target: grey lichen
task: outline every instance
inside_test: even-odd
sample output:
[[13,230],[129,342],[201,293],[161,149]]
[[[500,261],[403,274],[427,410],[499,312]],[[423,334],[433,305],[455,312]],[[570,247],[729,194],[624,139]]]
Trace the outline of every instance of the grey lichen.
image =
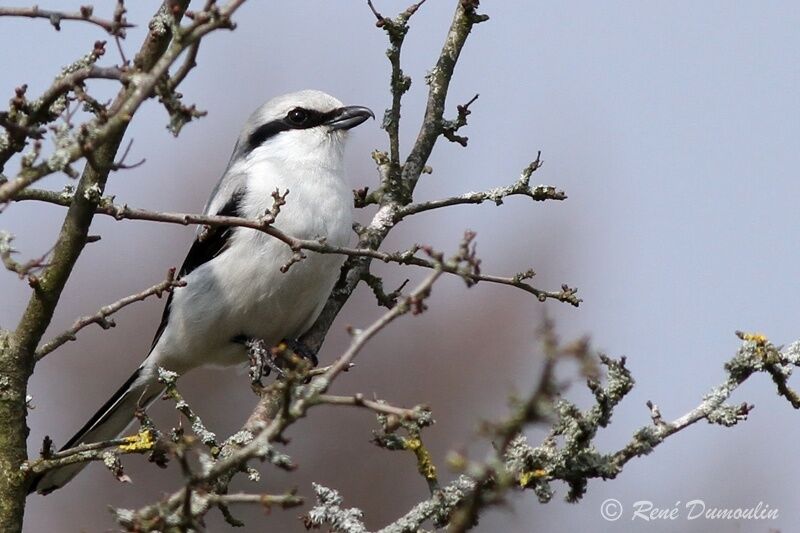
[[724,404],[708,413],[707,418],[709,423],[719,424],[730,428],[746,418],[746,413],[743,415],[741,406],[735,406],[727,404]]
[[102,460],[104,464],[107,468],[112,469],[118,465],[119,461],[119,457],[114,453],[110,452],[107,452],[102,455]]
[[790,364],[796,366],[800,366],[800,340],[792,343],[782,351],[783,358]]
[[85,199],[91,202],[96,203],[100,201],[102,197],[102,190],[100,186],[96,184],[94,184],[86,188],[83,195]]
[[246,472],[247,474],[248,480],[252,482],[256,482],[260,481],[261,477],[261,475],[259,471],[251,467],[249,467]]
[[136,517],[136,513],[134,510],[121,508],[113,508],[112,506],[111,511],[114,516],[114,519],[120,524],[124,526],[132,525]]
[[174,18],[168,8],[168,2],[161,5],[158,11],[149,22],[149,29],[152,34],[157,35],[166,35],[175,24]]
[[62,199],[66,201],[71,201],[73,197],[76,188],[72,185],[67,184],[63,188],[59,194]]
[[307,522],[310,526],[317,527],[328,525],[331,531],[337,533],[366,533],[367,529],[362,520],[364,512],[356,508],[345,509],[341,507],[343,499],[337,491],[314,483],[313,488],[316,495],[317,503],[309,512],[307,516]]
[[0,131],[0,152],[2,152],[6,151],[9,147],[9,139],[8,135],[6,131],[2,131],[1,133]]
[[47,165],[51,171],[61,171],[65,169],[72,159],[71,150],[73,143],[69,125],[64,122],[54,126],[54,139],[55,149],[48,159]]
[[175,372],[167,370],[161,367],[159,367],[157,371],[158,379],[160,382],[167,386],[171,386],[175,384],[178,378],[178,374]]
[[192,430],[202,443],[208,446],[216,446],[216,435],[212,432],[207,429],[202,423],[198,417],[192,423]]
[[232,445],[236,447],[240,447],[245,445],[252,441],[254,437],[253,433],[247,430],[242,430],[230,436],[225,442],[224,447],[227,448]]
[[443,488],[435,492],[430,499],[418,504],[405,515],[393,523],[378,531],[377,533],[416,533],[425,521],[432,520],[437,527],[441,527],[447,523],[454,510],[465,501],[468,496],[473,493],[476,487],[475,481],[467,476],[460,476]]

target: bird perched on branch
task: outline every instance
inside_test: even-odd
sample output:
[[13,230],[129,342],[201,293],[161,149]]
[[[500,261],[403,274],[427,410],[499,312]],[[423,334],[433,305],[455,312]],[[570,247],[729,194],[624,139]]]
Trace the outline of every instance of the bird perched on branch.
[[[148,407],[164,389],[158,382],[159,367],[182,374],[200,366],[228,366],[247,362],[247,341],[257,338],[270,345],[297,338],[315,323],[337,278],[344,256],[309,252],[308,257],[285,269],[280,268],[296,260],[291,249],[283,242],[259,230],[240,227],[208,227],[198,232],[179,273],[186,285],[173,291],[167,302],[148,356],[130,378],[63,447],[114,439],[132,423],[137,406]],[[274,191],[290,191],[272,226],[293,237],[307,239],[325,238],[330,245],[344,246],[349,242],[352,220],[352,193],[344,176],[343,153],[348,130],[375,116],[367,107],[343,106],[340,101],[320,91],[306,90],[274,98],[257,109],[245,124],[223,176],[211,194],[203,213],[256,219],[270,212],[278,198]],[[46,472],[32,483],[30,490],[46,494],[66,484],[86,465],[79,463]]]

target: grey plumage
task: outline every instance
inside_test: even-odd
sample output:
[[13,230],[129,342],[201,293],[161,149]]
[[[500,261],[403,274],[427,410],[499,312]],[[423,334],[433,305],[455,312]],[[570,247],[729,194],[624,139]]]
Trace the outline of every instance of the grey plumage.
[[[130,425],[137,405],[146,407],[163,391],[156,378],[159,366],[182,374],[199,366],[225,366],[245,363],[247,357],[239,338],[260,338],[270,344],[300,336],[317,318],[337,277],[343,256],[309,253],[307,258],[282,274],[279,268],[293,256],[291,250],[282,242],[254,229],[237,228],[216,228],[200,236],[199,230],[180,272],[187,285],[171,293],[149,355],[135,373],[69,442],[67,446],[115,438]],[[349,242],[352,220],[352,194],[344,176],[343,153],[346,131],[375,115],[364,107],[344,107],[337,99],[318,91],[301,91],[272,99],[257,109],[245,123],[225,172],[211,194],[203,213],[257,218],[272,208],[273,190],[290,191],[275,226],[290,235],[308,239],[324,237],[330,244],[342,246]],[[60,488],[86,465],[77,464],[48,472],[33,483],[30,489],[45,493]]]

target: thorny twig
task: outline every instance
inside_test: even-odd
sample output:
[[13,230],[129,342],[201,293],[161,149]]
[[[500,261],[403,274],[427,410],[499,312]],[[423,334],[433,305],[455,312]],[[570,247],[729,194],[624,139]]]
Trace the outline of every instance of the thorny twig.
[[136,27],[127,21],[124,16],[124,9],[121,16],[116,16],[111,20],[104,19],[94,16],[92,6],[82,6],[78,12],[70,12],[42,9],[37,6],[31,7],[0,7],[0,17],[14,17],[43,18],[48,20],[56,30],[61,30],[60,25],[62,20],[80,21],[84,21],[102,28],[110,35],[124,37],[126,28]]
[[4,231],[0,230],[0,260],[6,269],[17,274],[21,280],[27,278],[30,285],[35,286],[37,282],[35,272],[47,267],[46,258],[52,251],[52,249],[47,251],[42,256],[27,261],[23,263],[16,261],[12,256],[16,251],[11,245],[13,239],[12,235]]
[[[307,410],[318,404],[345,404],[364,407],[385,414],[400,416],[405,420],[413,420],[422,415],[416,410],[391,408],[387,405],[353,396],[351,400],[325,394],[332,381],[342,372],[350,368],[353,360],[373,336],[397,318],[407,313],[420,310],[422,302],[429,294],[433,284],[442,272],[436,270],[394,308],[388,311],[364,330],[355,331],[350,347],[331,365],[321,374],[317,372],[307,385],[303,384],[308,374],[304,376],[287,372],[282,381],[276,382],[262,392],[262,402],[270,402],[277,397],[282,399],[283,405],[276,410],[268,408],[263,411],[265,417],[258,421],[249,420],[244,430],[233,436],[224,443],[216,460],[201,473],[193,475],[188,484],[156,504],[134,511],[116,510],[119,523],[130,529],[138,531],[149,531],[152,526],[176,515],[181,522],[189,523],[207,511],[207,507],[193,505],[186,509],[183,504],[198,486],[208,493],[226,491],[228,482],[235,473],[241,471],[251,459],[261,458],[283,467],[291,464],[287,457],[275,451],[273,444],[281,441],[283,432],[288,426],[304,416]],[[187,511],[192,516],[184,516]]]
[[460,144],[462,147],[466,147],[468,143],[468,138],[457,134],[458,130],[467,125],[467,117],[472,113],[468,107],[478,99],[479,95],[477,93],[474,97],[464,104],[457,106],[457,119],[450,121],[443,121],[442,130],[442,135],[450,141]]
[[[460,533],[473,527],[482,508],[502,502],[508,490],[532,490],[543,503],[553,497],[552,481],[563,481],[569,485],[568,500],[575,501],[583,496],[588,478],[614,479],[630,459],[648,454],[670,436],[702,420],[729,427],[745,419],[752,408],[751,404],[729,405],[725,403],[733,392],[754,373],[778,371],[784,381],[800,363],[800,340],[781,351],[760,334],[740,334],[743,342],[735,357],[725,365],[727,376],[725,381],[706,395],[698,406],[671,422],[664,422],[648,401],[653,423],[636,431],[628,444],[614,453],[603,454],[595,449],[593,442],[598,430],[609,425],[613,410],[634,385],[623,359],[616,360],[601,356],[600,360],[608,369],[606,386],[601,387],[594,376],[595,370],[585,341],[561,347],[547,327],[545,331],[545,351],[547,355],[541,383],[526,400],[517,403],[511,418],[490,427],[490,435],[496,438],[494,450],[484,462],[472,462],[457,454],[450,458],[451,465],[464,474],[434,493],[431,498],[414,506],[409,512],[378,531],[382,533],[417,533],[429,520],[436,527],[447,527],[450,533]],[[316,527],[327,525],[336,533],[367,532],[360,509],[342,509],[342,499],[335,490],[315,485],[317,504],[307,515],[307,524]],[[553,364],[565,354],[582,360],[590,389],[595,395],[596,404],[584,412],[560,396],[560,388],[553,374]],[[540,422],[553,423],[551,433],[539,447],[531,447],[521,432],[525,426]],[[564,442],[559,447],[557,437]]]
[[57,452],[53,452],[46,448],[53,444],[49,437],[45,437],[44,447],[40,458],[24,463],[21,469],[25,474],[32,475],[42,474],[51,470],[74,464],[98,461],[103,462],[122,481],[128,481],[126,476],[123,480],[122,468],[119,457],[122,455],[150,453],[156,444],[151,432],[146,429],[135,435],[91,443],[82,444]]
[[76,340],[76,336],[79,331],[91,324],[98,324],[103,330],[116,326],[115,322],[107,317],[126,307],[154,295],[160,298],[164,292],[168,293],[179,287],[185,286],[185,282],[175,278],[175,268],[169,270],[165,280],[143,291],[123,298],[101,308],[97,313],[79,318],[69,329],[58,335],[38,348],[35,356],[37,361],[41,359],[67,342]]
[[[415,255],[422,247],[414,247],[408,250],[395,252],[385,252],[368,247],[362,248],[336,247],[319,240],[301,239],[290,236],[273,225],[275,216],[269,213],[255,220],[231,216],[219,216],[179,213],[155,212],[112,203],[104,198],[95,209],[96,213],[111,216],[119,220],[125,219],[157,221],[183,225],[198,224],[216,227],[224,227],[236,226],[262,231],[287,244],[295,254],[293,260],[282,268],[287,271],[292,263],[302,260],[304,256],[299,252],[306,250],[321,253],[345,255],[356,258],[367,258],[404,265],[409,265],[432,269],[437,267],[434,261]],[[532,270],[509,277],[481,274],[473,272],[463,272],[449,263],[441,266],[444,272],[460,276],[470,283],[474,283],[482,281],[516,287],[532,294],[540,300],[553,299],[578,306],[582,300],[576,296],[577,289],[562,284],[561,291],[548,291],[536,288],[524,281],[534,275]],[[69,192],[61,193],[36,189],[27,189],[19,194],[15,200],[38,200],[61,205],[69,204],[71,196]]]
[[376,276],[369,272],[365,272],[362,277],[363,281],[371,288],[380,306],[390,309],[396,305],[398,299],[401,295],[403,289],[409,281],[407,278],[398,288],[387,294],[384,289],[383,281],[380,277]]
[[[5,204],[17,193],[45,176],[59,171],[76,178],[80,175],[71,165],[80,159],[86,159],[73,200],[65,215],[54,247],[13,332],[0,329],[0,372],[3,376],[3,400],[0,404],[0,415],[8,431],[1,432],[3,444],[0,448],[0,468],[9,475],[0,476],[0,523],[11,532],[22,530],[28,476],[14,474],[27,459],[26,443],[27,387],[36,363],[36,350],[55,313],[62,293],[87,242],[91,241],[89,231],[94,215],[94,201],[101,198],[118,149],[129,124],[142,102],[152,96],[154,87],[186,48],[215,29],[232,27],[231,16],[245,0],[230,0],[223,5],[208,6],[209,12],[184,26],[180,25],[189,0],[164,0],[150,24],[138,52],[130,66],[103,68],[94,65],[105,53],[105,42],[97,41],[89,53],[63,69],[41,99],[28,100],[25,85],[17,88],[5,115],[7,128],[0,132],[0,172],[14,154],[21,152],[32,141],[26,134],[37,132],[40,125],[48,125],[54,134],[55,149],[47,158],[39,158],[40,142],[34,139],[31,153],[23,155],[18,175],[0,181],[0,204]],[[113,78],[121,82],[117,95],[107,106],[88,95],[79,84],[92,76]],[[72,122],[74,110],[68,109],[75,98],[86,103],[95,117],[78,126]],[[105,463],[121,478],[118,458],[111,457]],[[118,22],[124,18],[124,5],[118,1],[114,16]]]
[[95,121],[81,130],[81,134],[75,138],[66,140],[53,156],[46,161],[26,169],[19,173],[16,178],[0,185],[0,203],[10,200],[20,191],[42,178],[55,172],[64,170],[67,166],[120,133],[124,129],[143,101],[151,97],[156,87],[164,78],[170,67],[184,51],[207,34],[217,29],[234,27],[230,18],[245,0],[231,0],[222,7],[214,6],[213,15],[196,16],[188,26],[174,29],[180,34],[179,39],[173,40],[148,71],[140,73],[135,78],[129,80],[130,89],[123,90],[111,108],[109,118],[104,121]]

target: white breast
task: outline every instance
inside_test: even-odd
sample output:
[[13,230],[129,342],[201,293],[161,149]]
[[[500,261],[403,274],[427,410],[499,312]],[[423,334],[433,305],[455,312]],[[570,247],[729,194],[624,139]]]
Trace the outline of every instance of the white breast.
[[[290,261],[293,252],[284,243],[262,232],[245,228],[237,228],[226,251],[186,276],[187,287],[177,290],[173,298],[169,324],[151,357],[160,364],[181,372],[202,364],[227,365],[245,361],[244,349],[230,342],[237,335],[261,338],[271,344],[301,335],[316,319],[337,279],[345,256],[304,252],[308,257],[283,273],[279,269]],[[274,226],[292,236],[305,239],[325,238],[332,245],[343,246],[349,243],[352,220],[352,194],[341,174],[341,168],[325,168],[315,165],[287,167],[273,161],[253,159],[242,163],[247,168],[235,169],[248,175],[247,192],[241,205],[243,217],[257,218],[273,207],[272,191],[289,192]]]

